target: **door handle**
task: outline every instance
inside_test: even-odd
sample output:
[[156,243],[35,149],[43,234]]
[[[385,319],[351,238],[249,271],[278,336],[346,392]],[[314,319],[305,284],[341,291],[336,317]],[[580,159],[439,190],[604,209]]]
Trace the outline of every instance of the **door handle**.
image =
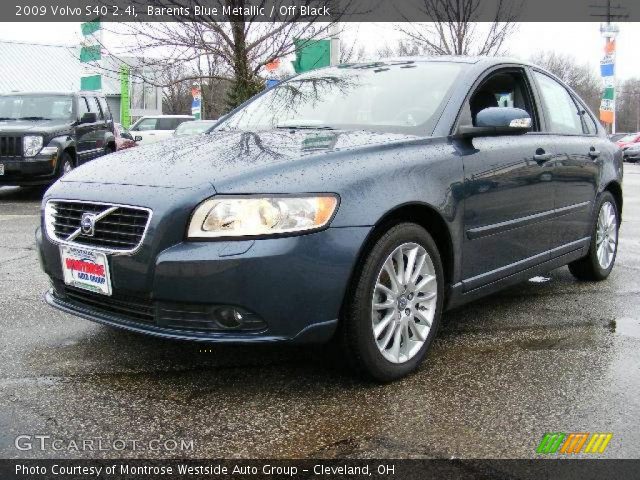
[[542,164],[552,159],[553,155],[551,153],[547,153],[541,148],[539,148],[534,155],[533,158],[538,164]]
[[600,155],[600,151],[597,150],[593,147],[592,146],[588,154],[590,158],[594,160],[598,158]]

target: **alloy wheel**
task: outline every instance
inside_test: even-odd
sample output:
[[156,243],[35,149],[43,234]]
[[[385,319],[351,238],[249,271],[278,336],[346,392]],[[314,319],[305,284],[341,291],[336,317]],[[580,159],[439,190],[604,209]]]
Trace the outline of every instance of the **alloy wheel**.
[[397,364],[407,362],[417,354],[425,343],[432,326],[437,304],[438,281],[433,262],[424,247],[415,243],[404,243],[398,247],[388,256],[378,274],[373,294],[371,309],[373,335],[378,349],[387,360]]
[[609,202],[604,202],[601,207],[598,218],[596,234],[596,248],[597,256],[600,267],[604,270],[608,269],[612,262],[616,251],[618,237],[617,218],[615,211],[615,207]]

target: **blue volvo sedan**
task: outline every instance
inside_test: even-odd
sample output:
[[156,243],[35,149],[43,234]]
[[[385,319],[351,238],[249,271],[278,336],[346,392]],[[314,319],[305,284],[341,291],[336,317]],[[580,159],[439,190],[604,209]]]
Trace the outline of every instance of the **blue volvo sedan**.
[[326,68],[299,75],[255,97],[219,121],[206,135],[176,138],[107,156],[70,172],[47,190],[42,203],[42,224],[36,234],[42,265],[52,282],[45,301],[60,310],[107,325],[170,339],[229,343],[338,342],[351,366],[377,381],[390,381],[412,372],[423,361],[437,331],[443,312],[535,275],[567,264],[576,278],[589,281],[606,280],[615,263],[622,209],[622,156],[583,101],[557,78],[538,67],[507,58],[406,58]]

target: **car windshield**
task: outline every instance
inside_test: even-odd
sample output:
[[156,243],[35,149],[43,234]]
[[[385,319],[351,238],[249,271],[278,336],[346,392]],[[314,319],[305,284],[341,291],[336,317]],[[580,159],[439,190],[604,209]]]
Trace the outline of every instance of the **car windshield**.
[[194,135],[203,133],[212,127],[216,122],[214,121],[188,121],[178,126],[174,133],[176,136],[187,135]]
[[356,129],[415,134],[425,134],[432,129],[454,83],[466,64],[453,62],[406,62],[349,65],[319,70],[298,76],[273,88],[224,121],[217,129],[263,130],[277,128]]
[[54,120],[69,119],[73,116],[73,100],[71,96],[66,95],[9,95],[7,96],[0,96],[0,118],[9,119],[37,120],[44,119],[50,119]]

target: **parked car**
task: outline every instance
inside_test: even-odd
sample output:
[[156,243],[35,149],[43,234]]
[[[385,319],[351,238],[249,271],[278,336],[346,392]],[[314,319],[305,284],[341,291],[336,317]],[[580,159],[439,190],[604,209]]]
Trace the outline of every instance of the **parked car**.
[[53,283],[45,301],[56,308],[96,322],[159,337],[215,343],[338,342],[352,366],[379,381],[394,380],[416,369],[426,356],[445,311],[565,264],[581,280],[606,280],[615,263],[622,208],[622,156],[583,101],[559,79],[541,68],[511,59],[444,57],[435,59],[407,59],[325,68],[299,75],[259,95],[227,116],[210,133],[185,141],[180,138],[113,154],[69,174],[45,192],[42,225],[36,237],[43,267]]
[[173,136],[186,136],[202,134],[214,126],[217,122],[217,120],[201,120],[199,121],[188,121],[183,123],[174,131]]
[[616,143],[619,147],[624,149],[624,148],[636,143],[640,142],[640,133],[633,133],[625,136],[619,139]]
[[51,93],[16,93],[0,94],[0,185],[45,185],[53,182],[79,165],[110,152],[115,151],[116,146],[115,142],[113,120],[104,96],[95,92]]
[[137,145],[132,134],[119,123],[114,123],[114,130],[116,146],[116,151],[117,151],[137,146]]
[[640,143],[636,143],[624,148],[623,151],[623,157],[624,161],[636,163],[640,160]]
[[609,138],[612,142],[616,142],[620,139],[630,134],[628,133],[617,133],[613,134],[609,134],[608,136]]
[[145,116],[141,118],[131,126],[130,131],[134,136],[134,140],[140,144],[147,144],[156,142],[171,136],[177,127],[184,122],[194,120],[194,116],[182,115],[160,115],[156,116]]

